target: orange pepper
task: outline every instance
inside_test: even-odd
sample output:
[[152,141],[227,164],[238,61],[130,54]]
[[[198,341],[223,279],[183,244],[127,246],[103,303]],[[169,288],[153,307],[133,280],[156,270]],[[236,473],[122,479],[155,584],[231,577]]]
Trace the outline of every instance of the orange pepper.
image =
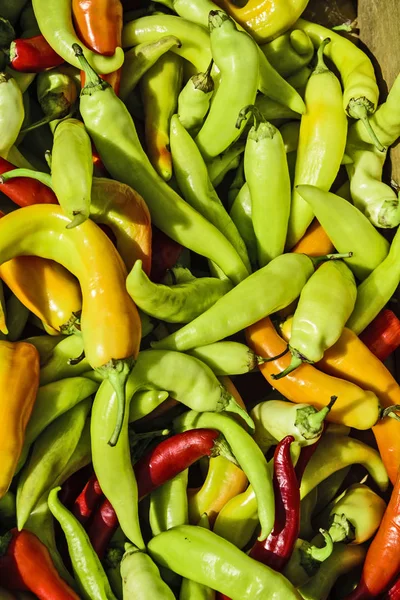
[[334,250],[334,246],[323,228],[315,218],[304,235],[297,243],[292,250],[292,252],[307,254],[308,256],[315,257],[332,253]]
[[283,371],[290,363],[290,352],[279,358],[273,358],[284,353],[287,348],[287,344],[278,334],[268,317],[247,328],[246,335],[248,345],[259,355],[265,358],[275,359],[258,367],[268,382],[289,400],[296,403],[308,403],[320,409],[328,404],[332,396],[337,396],[337,400],[327,417],[327,421],[341,424],[360,429],[368,429],[377,423],[380,414],[380,408],[378,398],[373,392],[364,390],[351,382],[328,375],[309,364],[303,364],[297,369],[282,379],[274,380],[271,375]]
[[39,385],[40,358],[38,352],[34,346],[25,342],[16,342],[0,341],[0,401],[1,423],[0,448],[0,499],[4,496],[8,490],[16,469],[23,445],[25,432],[33,407]]

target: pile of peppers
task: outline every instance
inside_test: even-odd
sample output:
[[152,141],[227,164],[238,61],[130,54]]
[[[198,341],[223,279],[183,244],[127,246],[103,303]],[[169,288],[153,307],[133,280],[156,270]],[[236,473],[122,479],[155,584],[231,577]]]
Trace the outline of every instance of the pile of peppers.
[[0,0],[0,502],[0,598],[51,600],[327,600],[400,599],[400,387],[392,373],[394,352],[400,345],[400,323],[391,304],[400,280],[400,204],[397,190],[382,179],[387,152],[400,136],[400,74],[382,102],[370,58],[348,37],[302,18],[308,0],[250,0],[241,3],[225,0]]

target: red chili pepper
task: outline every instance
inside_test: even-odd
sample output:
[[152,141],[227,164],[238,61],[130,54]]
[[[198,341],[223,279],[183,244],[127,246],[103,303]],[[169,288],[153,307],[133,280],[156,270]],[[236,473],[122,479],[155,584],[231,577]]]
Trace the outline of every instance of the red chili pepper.
[[364,331],[360,334],[360,338],[370,351],[382,361],[386,360],[400,345],[400,321],[394,313],[388,309],[383,309]]
[[171,268],[176,264],[183,249],[183,247],[158,229],[153,224],[152,229],[152,255],[151,280],[158,283],[165,275],[167,270]]
[[79,596],[75,593],[59,575],[52,561],[47,547],[32,533],[26,530],[18,531],[14,529],[0,539],[0,582],[6,589],[20,591],[32,591],[39,600],[79,600]]
[[[53,191],[39,181],[29,178],[16,178],[0,185],[0,191],[10,198],[14,203],[21,207],[29,206],[35,204],[47,203],[56,204],[58,203],[57,199]],[[16,167],[4,159],[0,157],[0,175],[16,168]]]
[[97,509],[87,531],[90,540],[95,551],[101,560],[103,558],[108,545],[118,526],[118,519],[114,510],[110,502],[106,498]]
[[57,54],[42,35],[38,35],[30,38],[20,39],[14,40],[10,46],[10,59],[11,67],[18,71],[36,73],[61,65],[65,60]]
[[[313,444],[308,446],[302,447],[300,455],[295,467],[295,471],[299,486],[300,486],[302,477],[304,473],[306,467],[313,454],[314,454],[318,446],[323,434],[322,434],[320,438]],[[327,426],[325,421],[323,427],[323,432],[325,432]]]
[[277,571],[281,571],[288,561],[292,553],[295,542],[299,535],[300,521],[300,498],[299,483],[293,465],[290,453],[290,447],[294,440],[294,436],[286,436],[276,447],[274,455],[274,472],[273,483],[274,487],[276,516],[273,530],[264,542],[256,541],[250,552],[251,557]]
[[379,528],[368,550],[364,564],[361,579],[357,587],[351,594],[346,597],[346,600],[368,600],[379,597],[381,593],[387,589],[400,572],[400,473],[399,471],[392,494]]
[[400,600],[400,577],[399,577],[389,590],[386,593],[382,598],[382,600]]
[[62,488],[59,494],[59,497],[61,501],[67,508],[71,510],[74,503],[78,495],[80,494],[88,479],[93,473],[93,469],[91,465],[86,465],[88,466],[82,468],[78,471],[73,474],[62,484]]
[[90,478],[77,498],[76,499],[72,511],[74,515],[82,524],[86,523],[93,513],[103,497],[103,494],[96,476],[93,474]]

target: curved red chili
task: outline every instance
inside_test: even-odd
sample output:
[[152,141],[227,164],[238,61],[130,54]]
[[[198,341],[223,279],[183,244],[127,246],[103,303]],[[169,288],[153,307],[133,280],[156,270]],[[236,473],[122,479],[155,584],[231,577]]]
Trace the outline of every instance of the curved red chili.
[[388,309],[383,309],[360,335],[360,338],[370,351],[382,361],[386,360],[400,345],[400,321],[394,313]]
[[72,512],[79,522],[83,524],[86,523],[100,502],[103,496],[103,494],[96,476],[93,474],[87,482],[82,491],[76,499],[73,506]]
[[[29,206],[35,204],[58,204],[57,198],[52,190],[37,180],[29,178],[16,178],[0,184],[0,191],[10,198],[16,204],[21,207]],[[6,160],[0,157],[0,175],[17,168]]]
[[99,558],[103,558],[108,545],[118,526],[118,520],[115,512],[110,502],[106,498],[95,511],[93,519],[90,524],[87,532],[92,545]]
[[14,40],[10,46],[10,59],[11,67],[17,71],[37,73],[60,65],[64,63],[64,59],[57,54],[42,35],[38,35],[30,38],[22,38]]

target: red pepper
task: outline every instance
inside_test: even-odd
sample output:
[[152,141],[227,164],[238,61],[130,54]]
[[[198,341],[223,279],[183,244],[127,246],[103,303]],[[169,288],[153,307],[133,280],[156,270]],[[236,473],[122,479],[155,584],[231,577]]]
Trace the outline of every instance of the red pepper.
[[394,313],[388,309],[383,309],[364,331],[360,334],[360,338],[370,351],[382,361],[386,360],[400,345],[400,321]]
[[17,71],[37,73],[60,65],[64,63],[64,59],[58,55],[48,43],[42,35],[38,35],[30,38],[19,39],[14,40],[10,46],[10,59],[11,67]]
[[399,577],[389,590],[386,593],[382,598],[382,600],[400,600],[400,577]]
[[262,542],[256,541],[250,552],[251,557],[277,571],[281,571],[288,561],[292,553],[295,542],[299,535],[300,523],[300,495],[299,484],[292,461],[290,453],[291,444],[295,441],[293,436],[286,436],[276,447],[274,455],[274,474],[273,481],[275,497],[275,508],[276,512],[274,528],[266,540]]
[[[57,204],[58,202],[56,197],[53,191],[39,181],[29,178],[15,178],[3,184],[0,184],[0,191],[10,198],[14,203],[21,207],[29,206],[35,204],[48,203]],[[4,159],[0,157],[0,175],[16,168],[15,166]]]
[[72,512],[79,522],[83,524],[86,523],[100,502],[103,496],[103,494],[96,476],[93,474],[88,481],[79,495],[76,499],[73,506]]
[[400,572],[400,471],[399,471],[392,494],[379,528],[368,550],[364,564],[360,582],[357,587],[351,594],[346,597],[346,600],[369,600],[377,597],[389,587]]
[[88,479],[92,475],[93,471],[91,464],[86,466],[82,468],[78,471],[73,474],[62,484],[62,488],[59,494],[59,497],[62,502],[70,511],[78,495],[80,494]]
[[158,283],[165,275],[167,270],[171,268],[176,264],[183,249],[183,247],[158,229],[153,224],[152,229],[153,233],[152,238],[152,255],[151,280]]
[[87,531],[90,540],[95,551],[101,560],[103,558],[108,545],[118,526],[118,520],[115,512],[110,502],[106,498],[97,509]]
[[20,591],[32,591],[39,600],[79,600],[79,596],[75,593],[59,575],[52,561],[47,547],[32,533],[26,530],[18,531],[14,529],[0,539],[0,582],[6,589]]

